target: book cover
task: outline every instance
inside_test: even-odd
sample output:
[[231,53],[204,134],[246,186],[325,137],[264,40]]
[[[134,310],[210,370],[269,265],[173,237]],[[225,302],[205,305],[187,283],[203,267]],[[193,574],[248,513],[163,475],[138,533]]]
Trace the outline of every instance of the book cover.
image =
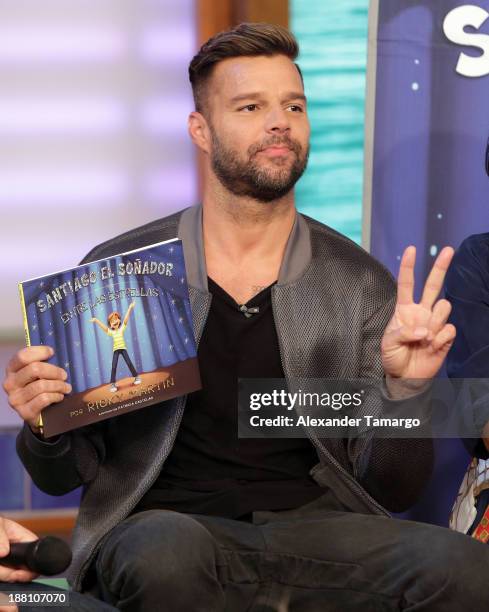
[[201,387],[186,276],[182,242],[174,239],[42,277],[19,283],[27,345],[48,345],[54,349],[54,356],[48,361],[67,371],[72,390],[61,402],[50,405],[41,412],[44,437],[49,437],[197,390]]

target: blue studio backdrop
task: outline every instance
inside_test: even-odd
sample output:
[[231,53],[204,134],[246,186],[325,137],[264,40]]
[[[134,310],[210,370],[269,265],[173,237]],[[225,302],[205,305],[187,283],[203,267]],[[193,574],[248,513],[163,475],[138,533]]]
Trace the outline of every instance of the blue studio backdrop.
[[[489,178],[485,171],[485,154],[489,131],[489,0],[466,3],[454,0],[372,0],[370,10],[378,11],[378,20],[370,34],[375,51],[369,70],[375,86],[374,139],[371,177],[366,177],[371,186],[370,251],[396,275],[401,253],[410,243],[417,246],[416,286],[419,292],[436,255],[445,244],[456,248],[469,235],[489,230]],[[469,458],[459,440],[440,440],[436,442],[437,451],[436,468],[431,483],[422,499],[407,517],[447,525],[450,510]]]

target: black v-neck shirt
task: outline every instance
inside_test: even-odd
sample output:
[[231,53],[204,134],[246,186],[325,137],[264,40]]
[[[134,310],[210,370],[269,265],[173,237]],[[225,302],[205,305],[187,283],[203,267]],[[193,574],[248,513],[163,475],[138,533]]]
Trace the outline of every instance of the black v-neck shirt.
[[183,417],[174,446],[153,486],[142,499],[135,511],[159,508],[188,513],[208,514],[230,518],[242,518],[257,510],[275,510],[295,508],[314,500],[325,492],[309,475],[309,471],[318,461],[315,449],[309,439],[238,439],[237,399],[239,378],[284,378],[273,316],[270,285],[246,303],[247,308],[259,308],[257,312],[246,318],[236,301],[209,277],[208,285],[212,298],[211,307],[198,350],[202,389],[189,395]]

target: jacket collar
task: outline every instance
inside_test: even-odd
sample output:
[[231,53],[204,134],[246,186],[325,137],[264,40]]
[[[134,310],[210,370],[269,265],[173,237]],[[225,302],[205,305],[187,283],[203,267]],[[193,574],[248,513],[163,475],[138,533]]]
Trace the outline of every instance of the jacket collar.
[[[202,205],[185,208],[180,217],[177,236],[182,240],[189,286],[208,294],[207,275],[203,243],[202,220]],[[309,227],[303,216],[296,212],[296,216],[292,230],[287,243],[279,274],[277,286],[286,285],[294,282],[302,276],[312,260],[311,240]]]

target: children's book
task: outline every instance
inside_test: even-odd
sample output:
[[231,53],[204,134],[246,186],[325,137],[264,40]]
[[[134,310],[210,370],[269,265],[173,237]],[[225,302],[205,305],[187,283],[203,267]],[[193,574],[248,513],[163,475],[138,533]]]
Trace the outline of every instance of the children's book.
[[54,348],[54,356],[48,361],[66,370],[73,391],[60,402],[43,409],[40,425],[46,438],[83,426],[117,416],[197,390],[201,387],[181,239],[174,239],[52,274],[19,283],[27,345],[46,345]]

